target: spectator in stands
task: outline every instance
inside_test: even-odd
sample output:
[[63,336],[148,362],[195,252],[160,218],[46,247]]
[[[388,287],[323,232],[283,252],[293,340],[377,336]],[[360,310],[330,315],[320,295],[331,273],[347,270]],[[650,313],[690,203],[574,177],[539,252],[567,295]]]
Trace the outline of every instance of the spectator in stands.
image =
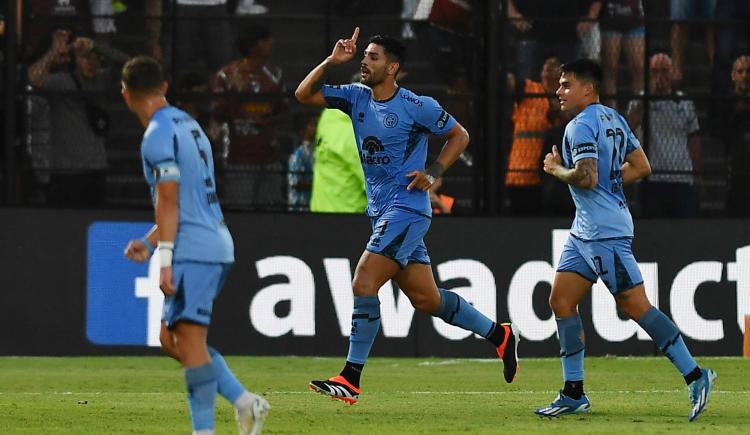
[[348,115],[337,109],[324,109],[318,123],[315,138],[316,144],[310,209],[314,212],[345,213],[363,213],[367,204],[365,193],[364,176],[351,121]]
[[431,45],[433,49],[433,63],[441,80],[454,90],[459,91],[468,91],[468,81],[470,74],[469,68],[472,62],[471,55],[472,51],[470,38],[471,28],[472,1],[454,2],[447,0],[435,0],[430,11],[428,18]]
[[[631,92],[637,94],[643,90],[644,39],[645,32],[643,4],[641,0],[594,0],[591,6],[590,16],[598,18],[600,22],[602,37],[601,53],[603,73],[603,95],[612,97],[617,91],[617,78],[619,73],[618,69],[621,51],[624,51],[628,63],[631,82]],[[612,100],[607,105],[617,108],[616,101]]]
[[314,145],[318,114],[300,113],[295,116],[293,123],[298,136],[298,144],[292,152],[288,160],[287,187],[287,195],[288,207],[289,211],[309,211],[313,177]]
[[726,205],[727,215],[735,217],[750,217],[750,56],[742,55],[735,60],[731,74],[731,78],[734,85],[733,96],[737,98],[725,105],[722,113],[723,127],[721,131],[727,151],[728,165],[728,192]]
[[[542,147],[546,131],[552,127],[561,123],[559,103],[554,93],[559,87],[561,61],[555,55],[549,55],[541,68],[541,83],[528,79],[518,84],[516,94],[521,98],[514,104],[513,115],[513,137],[505,181],[506,193],[512,215],[528,215],[537,214],[541,209],[541,167]],[[550,96],[540,96],[546,93]],[[510,86],[516,85],[511,81]]]
[[519,31],[519,40],[517,46],[517,55],[519,64],[517,70],[517,77],[522,83],[528,78],[537,81],[538,65],[542,64],[545,53],[555,52],[563,63],[577,58],[581,48],[577,27],[579,22],[589,9],[591,0],[508,0],[508,17],[512,19],[511,24]]
[[219,137],[209,133],[211,110],[210,104],[208,104],[206,96],[201,94],[208,94],[210,91],[208,82],[206,76],[197,71],[190,71],[189,70],[180,74],[176,81],[176,88],[179,99],[174,103],[194,118],[208,134],[212,141]]
[[[649,66],[651,95],[660,98],[650,102],[648,117],[649,132],[645,144],[652,171],[645,193],[646,216],[655,217],[696,217],[699,212],[698,192],[694,184],[701,185],[701,142],[698,119],[693,102],[684,98],[685,94],[673,89],[674,67],[671,59],[667,54],[659,53],[651,57]],[[641,100],[631,102],[628,112],[628,119],[632,128],[640,129],[643,122],[643,105]]]
[[[95,97],[83,95],[66,95],[49,98],[50,114],[51,162],[50,193],[48,198],[56,205],[98,205],[103,202],[105,194],[105,171],[107,164],[105,137],[109,124],[108,114],[95,103]],[[71,41],[70,31],[59,30],[53,33],[52,45],[44,56],[28,68],[28,80],[34,88],[49,91],[73,91],[86,92],[110,90],[113,80],[101,67],[100,57],[94,52],[94,43],[90,38],[78,37]],[[60,64],[66,65],[69,69],[50,74],[51,67]]]
[[[689,28],[694,25],[685,20],[697,20],[701,19],[710,20],[714,20],[716,5],[716,0],[670,0],[670,17],[673,22],[671,37],[671,45],[674,68],[674,79],[678,84],[683,80],[684,74],[685,53],[689,39]],[[713,65],[715,50],[715,36],[713,23],[708,23],[705,33],[705,45],[707,58],[710,65]]]
[[[742,51],[750,49],[750,27],[746,21],[750,21],[750,1],[744,0],[716,0],[716,17],[718,24],[716,31],[716,50],[714,68],[712,75],[712,92],[716,95],[726,95],[732,93],[733,85],[730,79],[734,61]],[[741,41],[745,42],[745,47],[740,47]],[[741,20],[738,24],[735,20]]]
[[214,114],[216,122],[228,124],[229,147],[227,161],[224,204],[228,206],[279,208],[283,199],[284,166],[281,161],[276,133],[277,123],[287,110],[287,106],[281,68],[270,61],[273,53],[273,39],[268,29],[258,25],[248,25],[237,39],[237,45],[243,57],[221,68],[212,80],[212,90],[217,93],[232,93],[220,98]]

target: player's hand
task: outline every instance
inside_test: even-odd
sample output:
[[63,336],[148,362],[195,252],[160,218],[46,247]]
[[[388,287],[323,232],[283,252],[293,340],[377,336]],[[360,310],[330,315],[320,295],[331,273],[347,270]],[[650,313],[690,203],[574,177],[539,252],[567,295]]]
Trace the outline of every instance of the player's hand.
[[408,174],[407,175],[408,178],[414,178],[407,187],[407,190],[412,190],[415,188],[419,189],[423,191],[427,191],[432,185],[434,181],[430,181],[426,173],[422,171],[415,170]]
[[594,27],[595,21],[591,21],[584,19],[577,24],[577,32],[579,36],[583,36],[589,33],[592,29]]
[[141,263],[145,262],[150,258],[151,254],[146,246],[142,240],[131,240],[128,244],[123,254],[129,259],[136,262]]
[[94,43],[92,39],[85,37],[78,37],[73,41],[72,46],[73,50],[77,53],[85,53],[93,49]]
[[350,39],[339,39],[335,45],[331,54],[328,59],[332,64],[342,64],[351,60],[355,55],[357,50],[356,45],[360,29],[356,26]]
[[54,61],[58,63],[66,62],[69,58],[69,54],[71,46],[68,42],[72,32],[65,30],[56,30],[53,34],[52,39],[52,43],[50,48]]
[[174,295],[176,291],[174,284],[173,277],[173,270],[171,266],[161,268],[160,279],[160,288],[164,295],[167,297]]
[[544,161],[544,171],[549,174],[554,175],[556,170],[562,165],[562,159],[557,149],[557,145],[553,145],[551,153],[546,154]]

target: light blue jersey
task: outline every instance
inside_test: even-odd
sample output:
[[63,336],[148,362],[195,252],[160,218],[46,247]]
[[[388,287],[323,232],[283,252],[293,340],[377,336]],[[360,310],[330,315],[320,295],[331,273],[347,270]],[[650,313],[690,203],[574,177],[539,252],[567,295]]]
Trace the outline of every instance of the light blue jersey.
[[322,90],[328,107],[339,109],[349,115],[352,120],[356,141],[366,181],[366,192],[368,201],[367,212],[370,217],[380,216],[392,207],[403,208],[428,216],[432,213],[428,193],[419,189],[409,191],[405,188],[413,180],[406,175],[415,170],[424,170],[427,156],[427,138],[429,133],[442,136],[448,133],[456,124],[456,120],[431,97],[419,96],[404,88],[398,88],[392,97],[383,101],[373,99],[371,88],[358,84],[336,86],[325,85]]
[[165,106],[154,113],[144,133],[141,148],[145,178],[151,189],[152,201],[156,202],[156,184],[173,180],[179,183],[179,221],[174,251],[174,261],[190,261],[212,263],[232,263],[234,259],[234,248],[231,236],[224,222],[224,218],[217,198],[211,145],[200,125],[186,113],[172,106]]
[[571,185],[569,186],[576,208],[576,212],[571,231],[574,236],[584,241],[592,241],[633,236],[633,223],[622,188],[621,168],[627,155],[641,145],[622,116],[613,109],[603,105],[596,103],[588,106],[566,125],[563,141],[562,154],[563,165],[568,168],[573,168],[576,162],[585,158],[593,158],[598,160],[598,185],[593,189],[585,189]]

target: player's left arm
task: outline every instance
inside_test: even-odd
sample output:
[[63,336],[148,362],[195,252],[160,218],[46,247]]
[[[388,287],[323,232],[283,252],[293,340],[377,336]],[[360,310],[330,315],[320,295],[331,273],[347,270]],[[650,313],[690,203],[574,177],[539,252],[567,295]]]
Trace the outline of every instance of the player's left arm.
[[445,136],[446,141],[437,159],[424,171],[414,171],[406,175],[413,178],[407,187],[407,191],[416,188],[426,191],[430,188],[437,178],[441,177],[444,173],[459,157],[465,150],[469,144],[470,138],[468,133],[460,123],[457,122]]
[[[629,184],[651,175],[651,169],[650,164],[645,152],[640,145],[640,142],[631,129],[627,129],[625,157],[624,161],[621,167],[621,179],[623,184]],[[621,117],[621,119],[625,124],[625,119]]]
[[172,276],[172,258],[177,231],[179,214],[179,186],[177,181],[162,181],[156,185],[156,189],[155,218],[158,229],[158,248],[160,253],[161,267],[161,272],[160,287],[166,296],[174,294],[176,290]]
[[647,156],[641,147],[638,147],[627,155],[624,163],[621,168],[621,175],[623,184],[629,184],[639,180],[648,176],[651,174],[651,168]]

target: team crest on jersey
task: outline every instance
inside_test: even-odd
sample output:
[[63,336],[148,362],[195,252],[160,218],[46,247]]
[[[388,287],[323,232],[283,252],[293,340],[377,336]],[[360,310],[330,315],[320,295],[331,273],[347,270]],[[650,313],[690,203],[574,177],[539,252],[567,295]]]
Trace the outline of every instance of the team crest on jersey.
[[388,113],[385,117],[383,123],[386,128],[391,128],[395,127],[398,123],[399,119],[398,116],[394,113]]

